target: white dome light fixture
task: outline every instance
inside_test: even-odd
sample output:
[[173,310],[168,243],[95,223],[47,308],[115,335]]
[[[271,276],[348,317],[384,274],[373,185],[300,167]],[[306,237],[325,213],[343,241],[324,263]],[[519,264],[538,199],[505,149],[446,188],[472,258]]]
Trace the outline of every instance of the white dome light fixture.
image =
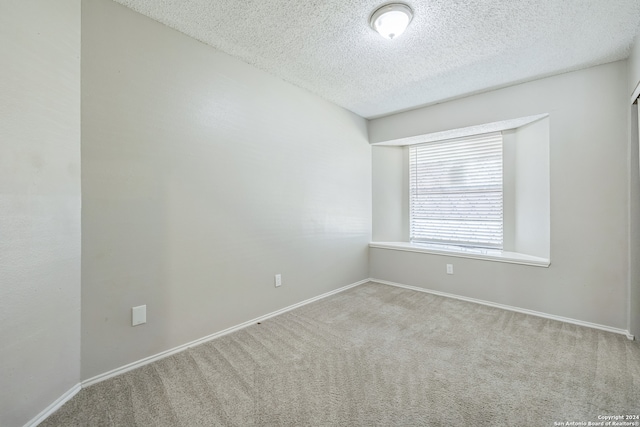
[[405,4],[397,3],[393,3],[382,6],[373,12],[370,19],[370,26],[384,37],[388,39],[394,39],[403,33],[411,21],[413,16],[413,13],[410,7]]

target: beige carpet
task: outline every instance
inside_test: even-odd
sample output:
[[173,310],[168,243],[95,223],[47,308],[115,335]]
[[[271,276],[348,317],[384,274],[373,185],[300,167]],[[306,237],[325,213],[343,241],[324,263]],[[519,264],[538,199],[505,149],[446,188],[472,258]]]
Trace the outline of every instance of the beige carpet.
[[554,422],[597,421],[599,415],[640,414],[640,345],[623,336],[404,289],[371,283],[362,285],[87,388],[40,425],[45,426],[485,426],[554,426]]

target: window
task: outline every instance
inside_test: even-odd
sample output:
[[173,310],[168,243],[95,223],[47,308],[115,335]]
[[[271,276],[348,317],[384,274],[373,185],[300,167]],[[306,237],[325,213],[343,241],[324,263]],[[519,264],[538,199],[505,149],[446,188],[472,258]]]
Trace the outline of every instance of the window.
[[503,249],[503,151],[502,136],[500,132],[446,141],[442,141],[410,146],[410,237],[412,242],[420,242],[473,247]]

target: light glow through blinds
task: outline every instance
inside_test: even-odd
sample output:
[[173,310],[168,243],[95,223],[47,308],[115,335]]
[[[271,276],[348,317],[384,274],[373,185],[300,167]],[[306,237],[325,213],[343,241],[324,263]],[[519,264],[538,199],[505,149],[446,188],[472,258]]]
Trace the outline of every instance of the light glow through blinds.
[[460,139],[410,146],[410,227],[411,241],[475,247],[495,248],[502,249],[503,243],[503,182],[502,135],[499,132]]

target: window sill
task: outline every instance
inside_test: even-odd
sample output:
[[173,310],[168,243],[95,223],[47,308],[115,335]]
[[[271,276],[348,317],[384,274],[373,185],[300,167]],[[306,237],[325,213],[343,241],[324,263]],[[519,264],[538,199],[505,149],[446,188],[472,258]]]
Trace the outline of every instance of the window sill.
[[550,263],[549,259],[519,253],[497,250],[469,248],[451,246],[443,247],[439,245],[434,245],[404,242],[370,242],[369,248],[375,248],[440,255],[500,262],[518,264],[541,267],[549,267]]

